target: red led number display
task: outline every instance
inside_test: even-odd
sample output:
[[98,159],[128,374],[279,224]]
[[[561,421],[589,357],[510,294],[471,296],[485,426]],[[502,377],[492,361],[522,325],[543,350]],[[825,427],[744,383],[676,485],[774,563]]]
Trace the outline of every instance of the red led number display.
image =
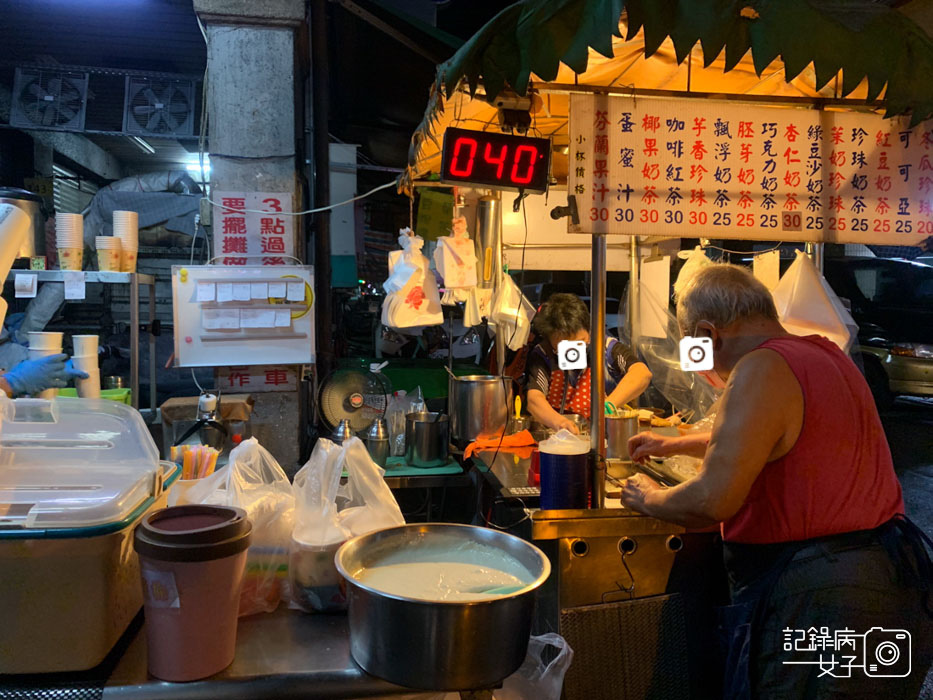
[[442,181],[457,184],[470,184],[500,189],[521,190],[529,192],[546,192],[549,168],[550,140],[487,132],[482,132],[451,128],[445,133],[443,154]]

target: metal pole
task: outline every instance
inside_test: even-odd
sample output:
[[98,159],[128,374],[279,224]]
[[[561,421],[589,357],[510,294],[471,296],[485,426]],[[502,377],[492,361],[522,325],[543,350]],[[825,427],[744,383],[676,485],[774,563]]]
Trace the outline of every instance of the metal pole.
[[[479,198],[477,206],[477,235],[475,245],[480,268],[478,287],[494,290],[498,289],[503,275],[502,252],[501,200],[496,196],[489,195]],[[504,373],[506,340],[497,328],[495,345],[498,371],[500,376]]]
[[822,274],[824,265],[823,266],[824,256],[824,243],[807,242],[805,245],[805,251],[807,255],[811,259],[818,271]]
[[591,373],[591,433],[593,445],[594,462],[592,488],[592,505],[596,508],[603,508],[605,504],[605,456],[606,452],[605,439],[604,403],[605,399],[606,300],[607,292],[606,274],[607,268],[607,243],[605,235],[592,234],[591,312],[591,354],[592,358]]
[[140,402],[139,397],[139,284],[137,273],[130,273],[130,361],[132,406],[138,410]]
[[[327,27],[327,0],[312,0],[310,17],[313,117],[313,151],[314,155],[313,202],[315,208],[330,205],[329,126],[329,99]],[[328,372],[334,360],[334,346],[332,336],[332,318],[333,298],[331,279],[330,210],[313,215],[316,300],[315,309],[317,346],[316,353],[321,370]]]
[[150,409],[152,413],[152,420],[156,419],[155,418],[157,407],[156,368],[156,339],[153,332],[153,328],[156,317],[156,297],[155,282],[154,278],[148,286],[149,299],[149,389]]
[[638,328],[638,321],[637,317],[640,300],[639,279],[639,261],[637,236],[633,235],[630,239],[630,270],[629,293],[629,315],[628,322],[630,339],[633,350],[635,350],[636,342],[636,336]]

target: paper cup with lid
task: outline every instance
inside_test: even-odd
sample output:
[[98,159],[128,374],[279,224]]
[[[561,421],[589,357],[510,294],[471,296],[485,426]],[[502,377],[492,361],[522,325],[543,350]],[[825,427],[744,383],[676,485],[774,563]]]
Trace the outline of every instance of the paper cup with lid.
[[239,599],[252,527],[244,509],[225,506],[203,505],[181,505],[155,511],[144,518],[134,533],[134,547],[139,556],[144,595],[149,671],[155,677],[170,681],[189,681],[207,677],[224,669],[234,659]]

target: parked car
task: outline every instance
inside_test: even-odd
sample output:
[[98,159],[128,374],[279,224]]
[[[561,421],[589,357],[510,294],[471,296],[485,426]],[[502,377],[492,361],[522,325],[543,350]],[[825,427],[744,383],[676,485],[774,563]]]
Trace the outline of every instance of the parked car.
[[840,257],[824,259],[824,276],[836,293],[850,302],[852,315],[859,327],[858,342],[865,375],[880,408],[888,407],[897,395],[933,396],[933,268],[916,262],[880,258]]

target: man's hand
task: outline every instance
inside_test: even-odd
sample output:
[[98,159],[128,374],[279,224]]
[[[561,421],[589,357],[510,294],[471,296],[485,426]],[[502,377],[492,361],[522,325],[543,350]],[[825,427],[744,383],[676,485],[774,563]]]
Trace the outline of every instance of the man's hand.
[[642,513],[649,514],[645,504],[646,498],[649,493],[663,488],[660,485],[644,474],[637,474],[622,481],[621,502],[623,506]]
[[675,446],[676,438],[669,436],[664,436],[647,431],[635,435],[628,440],[628,449],[632,460],[639,463],[646,463],[651,455],[662,457],[675,454]]

